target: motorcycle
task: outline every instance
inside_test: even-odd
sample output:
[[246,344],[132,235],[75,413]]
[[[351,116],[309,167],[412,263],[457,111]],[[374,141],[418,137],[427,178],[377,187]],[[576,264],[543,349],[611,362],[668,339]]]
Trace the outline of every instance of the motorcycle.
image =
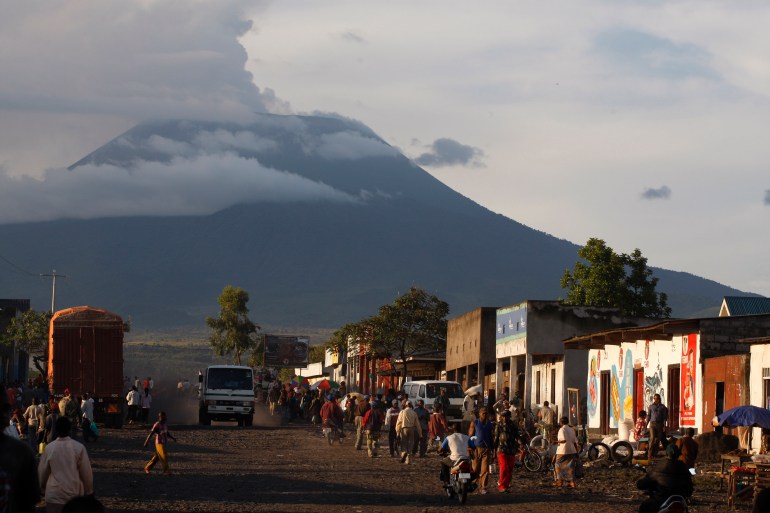
[[467,457],[463,457],[454,462],[450,470],[449,479],[449,483],[445,485],[446,494],[450,499],[456,496],[460,504],[465,504],[467,498],[467,494],[473,492],[477,486],[473,481],[470,462]]

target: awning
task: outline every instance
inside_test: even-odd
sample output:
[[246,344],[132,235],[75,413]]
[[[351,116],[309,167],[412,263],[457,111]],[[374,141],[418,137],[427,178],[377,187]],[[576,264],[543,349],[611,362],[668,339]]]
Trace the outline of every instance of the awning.
[[616,329],[584,335],[577,336],[564,340],[565,349],[603,349],[608,345],[619,345],[624,342],[634,342],[638,340],[671,340],[674,336],[692,333],[700,329],[700,319],[678,319],[676,320],[669,320],[646,326],[638,327],[629,327]]

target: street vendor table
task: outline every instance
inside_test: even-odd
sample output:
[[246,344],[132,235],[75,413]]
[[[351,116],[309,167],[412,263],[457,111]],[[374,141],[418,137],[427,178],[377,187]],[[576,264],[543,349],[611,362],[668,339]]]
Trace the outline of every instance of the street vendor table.
[[721,454],[720,481],[720,490],[722,490],[724,480],[729,477],[729,471],[732,466],[741,467],[743,463],[751,461],[751,456],[747,454],[740,454],[736,455],[732,454]]
[[746,467],[737,467],[733,468],[729,471],[728,494],[728,508],[734,507],[736,499],[753,499],[754,495],[754,487],[756,480],[756,468],[749,468],[754,466],[747,462]]

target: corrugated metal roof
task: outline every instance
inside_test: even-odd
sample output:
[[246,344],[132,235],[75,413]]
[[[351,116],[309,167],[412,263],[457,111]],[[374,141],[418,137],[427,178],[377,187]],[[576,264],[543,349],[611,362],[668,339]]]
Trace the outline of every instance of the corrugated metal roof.
[[736,296],[725,296],[724,301],[730,316],[753,315],[767,314],[770,313],[770,298],[762,297]]

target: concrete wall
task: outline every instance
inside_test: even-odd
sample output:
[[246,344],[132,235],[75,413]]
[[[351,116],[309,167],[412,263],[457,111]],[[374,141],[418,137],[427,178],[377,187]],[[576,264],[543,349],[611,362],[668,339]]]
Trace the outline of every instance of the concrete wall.
[[[483,379],[485,366],[494,365],[495,359],[495,326],[496,308],[490,307],[482,307],[452,319],[448,320],[446,361],[447,376],[458,381],[464,379],[469,366],[478,368],[478,374],[477,378],[480,383]],[[475,370],[466,374],[475,375]]]
[[[770,344],[757,344],[751,346],[750,353],[751,357],[750,368],[750,404],[756,406],[766,408],[770,408],[770,404],[763,404],[765,386],[766,387],[770,386]],[[752,435],[752,441],[751,450],[758,452],[760,448],[761,438],[761,429],[754,427]]]

